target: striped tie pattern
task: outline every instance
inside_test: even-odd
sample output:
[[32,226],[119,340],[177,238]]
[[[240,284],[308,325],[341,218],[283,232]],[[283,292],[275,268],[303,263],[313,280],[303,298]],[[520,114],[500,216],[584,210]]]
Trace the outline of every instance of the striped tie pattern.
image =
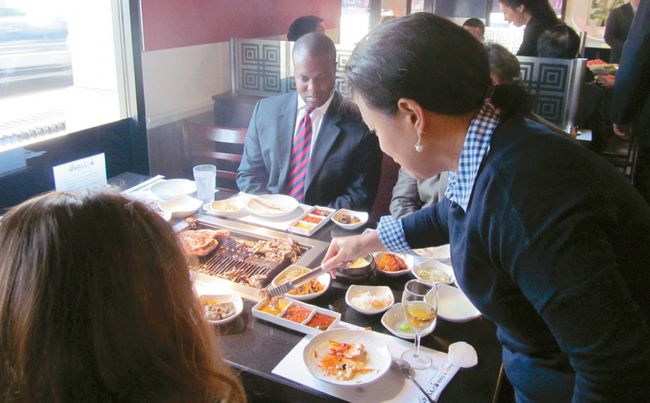
[[305,179],[310,158],[310,154],[312,135],[312,122],[309,114],[314,110],[306,106],[304,117],[299,124],[293,139],[289,173],[289,195],[293,197],[300,202],[304,202],[304,193]]

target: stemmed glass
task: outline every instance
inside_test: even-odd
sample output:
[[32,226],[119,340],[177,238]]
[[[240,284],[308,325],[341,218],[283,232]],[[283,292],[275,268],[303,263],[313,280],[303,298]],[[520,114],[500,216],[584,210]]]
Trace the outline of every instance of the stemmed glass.
[[431,358],[424,354],[420,354],[420,335],[422,331],[430,326],[435,326],[437,316],[438,300],[437,285],[416,280],[409,280],[405,285],[402,298],[402,303],[405,316],[407,320],[415,330],[415,343],[414,348],[408,350],[403,353],[401,358],[406,361],[415,369],[426,369],[432,365]]

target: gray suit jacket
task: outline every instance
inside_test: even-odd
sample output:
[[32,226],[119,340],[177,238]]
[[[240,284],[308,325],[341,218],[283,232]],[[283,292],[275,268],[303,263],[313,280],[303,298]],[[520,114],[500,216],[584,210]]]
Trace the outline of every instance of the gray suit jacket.
[[444,195],[448,181],[448,172],[444,172],[424,180],[417,180],[411,176],[404,170],[400,169],[398,178],[393,190],[390,206],[390,212],[396,218],[400,218],[408,214],[429,206],[444,199]]
[[[376,195],[380,173],[381,153],[377,139],[362,122],[357,107],[336,93],[322,120],[307,172],[305,187],[305,204],[369,211]],[[242,160],[237,173],[237,185],[241,191],[256,194],[277,193],[288,194],[287,176],[297,110],[297,93],[293,92],[260,100],[255,108],[250,122]]]

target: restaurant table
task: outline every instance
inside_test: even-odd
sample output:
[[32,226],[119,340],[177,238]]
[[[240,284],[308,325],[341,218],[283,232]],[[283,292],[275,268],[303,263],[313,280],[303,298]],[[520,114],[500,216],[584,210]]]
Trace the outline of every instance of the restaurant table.
[[[274,374],[271,370],[304,338],[304,334],[254,318],[251,311],[256,302],[244,299],[244,310],[240,316],[228,324],[214,327],[219,339],[221,353],[227,363],[237,371],[241,377],[250,402],[336,402],[342,400]],[[482,317],[467,322],[454,323],[439,319],[433,333],[422,338],[422,345],[446,353],[450,343],[464,341],[475,347],[478,354],[478,363],[475,367],[460,370],[443,391],[438,402],[491,402],[496,387],[501,361],[501,348],[496,336],[496,326]],[[363,315],[346,305],[345,294],[349,285],[335,279],[325,294],[306,302],[341,313],[341,320],[385,334],[390,334],[381,323],[382,313],[374,315]],[[376,272],[369,280],[357,284],[390,286],[396,301],[400,301],[404,283],[413,277],[410,273],[400,277],[390,277]],[[347,236],[360,233],[372,223],[354,231],[346,231],[329,222],[310,238],[328,242],[334,237]],[[125,173],[109,180],[112,185],[123,189],[145,182],[149,177],[131,173]],[[233,193],[219,191],[215,193],[216,200],[230,198]]]
[[[244,299],[244,310],[240,317],[227,325],[215,327],[215,332],[220,335],[221,352],[227,362],[241,374],[247,392],[251,401],[256,402],[284,401],[289,402],[328,402],[341,400],[308,387],[273,374],[272,370],[293,348],[305,335],[255,318],[250,311],[255,302]],[[478,352],[478,363],[475,367],[459,371],[442,393],[439,402],[491,402],[496,385],[501,361],[501,348],[496,336],[496,329],[493,323],[481,317],[464,323],[452,323],[439,318],[437,325],[432,334],[422,338],[422,345],[447,353],[449,344],[458,341],[464,341],[472,345]],[[341,320],[363,327],[371,327],[374,331],[390,334],[381,323],[382,314],[364,315],[346,305],[345,296],[348,285],[334,279],[329,290],[319,297],[306,302],[341,313]],[[377,272],[373,277],[361,284],[390,286],[396,301],[400,301],[405,282],[414,277],[410,274],[399,277],[389,277]],[[363,228],[352,232],[342,230],[330,222],[311,237],[323,241],[330,241],[332,237],[350,235],[361,232]],[[217,192],[216,199],[223,199],[231,196],[226,192]]]

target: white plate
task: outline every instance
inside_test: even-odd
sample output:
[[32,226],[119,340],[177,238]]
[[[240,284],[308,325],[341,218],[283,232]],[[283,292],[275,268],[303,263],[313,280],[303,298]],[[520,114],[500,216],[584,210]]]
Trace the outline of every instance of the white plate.
[[[331,384],[343,386],[357,386],[374,382],[381,378],[388,370],[391,364],[391,355],[386,343],[376,335],[371,332],[362,330],[340,329],[332,329],[319,334],[313,337],[305,347],[303,351],[303,359],[310,373],[318,379]],[[320,358],[326,356],[329,350],[329,340],[345,343],[363,344],[367,352],[368,360],[367,368],[373,368],[373,371],[363,374],[359,374],[354,378],[350,380],[339,380],[334,377],[329,377],[319,366]],[[314,352],[316,352],[316,358]]]
[[[455,277],[453,272],[453,268],[434,259],[432,259],[421,263],[412,268],[412,272],[415,277],[420,280],[428,283],[451,284],[455,282]],[[440,272],[448,277],[447,281],[437,281],[427,278],[425,273],[423,276],[423,271],[424,273],[431,272],[433,273]]]
[[[286,294],[284,295],[287,297],[298,300],[310,300],[315,298],[323,294],[329,288],[331,281],[331,277],[328,273],[324,273],[316,278],[316,280],[323,285],[323,290],[319,292],[302,295]],[[297,268],[305,268],[297,265],[290,265],[273,279],[272,284],[274,286],[280,285],[277,281],[280,277],[293,270]],[[307,268],[305,269],[312,270]]]
[[235,312],[234,314],[226,318],[219,320],[210,320],[206,319],[209,323],[214,324],[225,324],[231,322],[241,314],[243,310],[243,300],[239,295],[235,294],[223,294],[219,295],[200,295],[199,298],[202,307],[205,300],[209,299],[214,300],[218,303],[228,302],[232,302],[234,306]]
[[[227,199],[221,200],[216,200],[209,203],[204,204],[203,208],[206,212],[210,214],[215,215],[222,217],[235,217],[241,215],[244,210],[246,202],[240,197],[235,196]],[[235,210],[222,210],[227,205],[231,206]]]
[[450,244],[440,245],[442,246],[423,248],[415,249],[414,252],[419,255],[428,258],[437,259],[439,260],[450,259]]
[[459,288],[444,284],[439,284],[438,289],[439,302],[438,309],[438,316],[443,319],[453,322],[463,322],[472,320],[481,316],[481,313],[472,304]]
[[182,195],[188,195],[194,193],[196,190],[196,186],[193,181],[185,179],[170,179],[168,180],[161,180],[150,187],[151,192],[161,199],[166,200]]
[[[278,194],[272,195],[261,195],[251,196],[246,205],[247,210],[252,214],[260,217],[271,218],[284,216],[296,210],[299,206],[298,201],[290,196]],[[265,202],[278,208],[271,208],[262,204]]]
[[187,195],[181,195],[168,200],[163,201],[159,203],[159,209],[165,213],[169,213],[176,217],[186,217],[196,213],[200,208],[203,203],[199,200]]
[[[395,303],[393,294],[390,288],[386,286],[373,286],[351,285],[346,292],[345,300],[348,305],[357,311],[363,314],[370,315],[381,313],[390,308]],[[353,298],[367,292],[372,296],[380,296],[384,297],[389,301],[386,305],[381,307],[368,309],[357,305],[353,303]]]
[[[332,221],[337,225],[342,228],[347,230],[351,230],[356,229],[367,223],[369,216],[367,212],[361,212],[345,209],[340,209],[336,211],[332,217]],[[345,224],[340,222],[335,218],[340,214],[345,214],[356,217],[360,220],[358,223],[352,224]]]
[[[408,324],[404,314],[403,305],[399,302],[391,307],[382,317],[381,321],[382,325],[394,335],[398,337],[411,340],[415,338],[415,330],[411,328],[412,332],[405,332],[399,329],[404,323]],[[434,320],[430,326],[422,330],[421,337],[429,335],[435,328],[437,320]]]
[[[388,252],[378,252],[374,253],[373,252],[375,267],[378,272],[391,277],[396,277],[404,275],[410,273],[412,268],[414,267],[414,256],[408,254],[404,254]],[[395,272],[390,272],[379,269],[378,260],[380,256],[389,253],[390,253],[399,257],[403,259],[407,265],[407,269],[402,270]]]

